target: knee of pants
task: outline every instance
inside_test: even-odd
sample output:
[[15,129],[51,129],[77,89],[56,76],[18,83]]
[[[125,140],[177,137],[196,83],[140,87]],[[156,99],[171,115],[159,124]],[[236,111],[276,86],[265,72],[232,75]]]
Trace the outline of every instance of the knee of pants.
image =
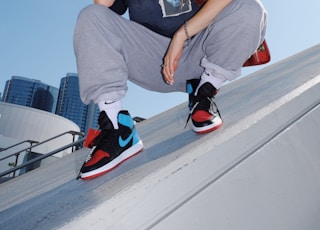
[[104,19],[109,18],[110,13],[111,14],[115,14],[113,11],[108,8],[102,5],[98,4],[91,4],[80,11],[78,18],[78,21],[95,21],[101,19],[106,21],[104,22],[108,22],[109,21]]

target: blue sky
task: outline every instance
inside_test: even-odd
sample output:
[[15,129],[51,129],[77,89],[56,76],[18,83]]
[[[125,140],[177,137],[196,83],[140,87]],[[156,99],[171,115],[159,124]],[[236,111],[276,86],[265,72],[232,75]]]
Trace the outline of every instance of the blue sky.
[[[60,0],[56,1],[40,0],[17,1],[7,0],[1,0],[0,7],[0,93],[4,90],[5,82],[13,76],[21,76],[33,79],[37,79],[52,86],[59,87],[60,79],[70,72],[77,72],[76,67],[72,41],[74,27],[78,13],[86,5],[91,4],[94,0]],[[267,34],[266,38],[271,51],[272,59],[271,64],[281,60],[320,43],[320,32],[319,28],[320,20],[319,12],[320,4],[319,0],[311,0],[304,2],[284,0],[278,1],[265,0],[263,2],[268,11],[269,15]],[[128,109],[133,116],[141,116],[147,118],[153,116],[187,100],[187,95],[182,93],[162,94],[148,91],[129,83],[129,91],[123,102],[123,108]],[[244,68],[242,72],[244,76],[266,66]]]

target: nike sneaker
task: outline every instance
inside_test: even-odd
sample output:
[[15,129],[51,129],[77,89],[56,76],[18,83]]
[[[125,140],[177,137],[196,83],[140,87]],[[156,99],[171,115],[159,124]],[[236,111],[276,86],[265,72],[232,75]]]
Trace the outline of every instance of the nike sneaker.
[[84,146],[92,149],[80,171],[80,178],[84,180],[95,178],[110,171],[125,161],[143,150],[143,144],[138,134],[131,117],[128,111],[120,111],[118,114],[118,129],[114,129],[112,122],[103,110],[100,114],[98,121],[100,128],[94,135],[97,135],[93,138],[88,136]]
[[205,83],[196,91],[200,81],[199,79],[192,79],[187,81],[187,92],[189,95],[189,102],[188,106],[190,110],[190,112],[188,117],[187,124],[191,116],[192,124],[192,128],[195,132],[200,134],[210,132],[215,130],[219,128],[223,124],[220,113],[214,100],[214,96],[216,95],[218,91],[211,83],[207,82]]

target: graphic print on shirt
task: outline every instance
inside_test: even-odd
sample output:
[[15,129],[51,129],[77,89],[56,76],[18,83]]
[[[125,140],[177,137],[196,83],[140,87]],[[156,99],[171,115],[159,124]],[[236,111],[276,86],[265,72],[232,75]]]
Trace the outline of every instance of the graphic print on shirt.
[[163,17],[168,17],[177,16],[186,13],[190,12],[192,10],[191,1],[189,0],[159,0],[159,3],[161,7],[162,11]]

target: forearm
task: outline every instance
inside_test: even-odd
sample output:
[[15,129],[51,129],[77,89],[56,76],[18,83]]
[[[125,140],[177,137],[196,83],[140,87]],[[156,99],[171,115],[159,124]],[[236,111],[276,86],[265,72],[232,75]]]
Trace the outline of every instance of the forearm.
[[[211,22],[226,6],[232,2],[232,0],[207,0],[206,2],[197,14],[196,14],[190,19],[186,22],[186,28],[182,27],[176,32],[176,36],[182,37],[180,38],[182,39],[187,39],[187,35],[191,37],[195,35],[207,27]],[[185,28],[188,32],[186,34]]]
[[94,0],[95,5],[96,4],[100,4],[105,6],[108,7],[112,6],[114,4],[115,0]]

